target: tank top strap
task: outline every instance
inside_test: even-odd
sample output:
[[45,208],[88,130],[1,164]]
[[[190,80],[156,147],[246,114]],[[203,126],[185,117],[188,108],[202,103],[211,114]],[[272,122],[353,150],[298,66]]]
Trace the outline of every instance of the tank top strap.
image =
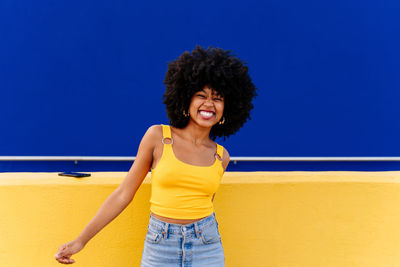
[[222,146],[217,143],[217,153],[221,160],[222,160],[223,156],[223,150],[224,150],[223,146]]
[[[171,155],[173,141],[171,133],[171,129],[169,125],[162,125],[162,127],[163,137],[161,141],[162,141],[164,149],[163,150],[163,156],[164,154],[168,155]],[[172,154],[173,156],[173,153]]]
[[172,140],[171,134],[171,130],[169,125],[162,125],[163,137],[164,138],[168,138]]

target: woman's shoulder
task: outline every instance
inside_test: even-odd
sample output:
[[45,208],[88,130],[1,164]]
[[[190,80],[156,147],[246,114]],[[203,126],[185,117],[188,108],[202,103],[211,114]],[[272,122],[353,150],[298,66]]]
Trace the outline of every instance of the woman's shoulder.
[[155,142],[161,140],[163,135],[162,130],[162,126],[161,124],[159,125],[153,125],[148,128],[144,136],[145,139],[151,140]]
[[153,134],[162,133],[162,126],[161,124],[157,124],[155,125],[151,125],[147,130],[147,131],[149,134]]

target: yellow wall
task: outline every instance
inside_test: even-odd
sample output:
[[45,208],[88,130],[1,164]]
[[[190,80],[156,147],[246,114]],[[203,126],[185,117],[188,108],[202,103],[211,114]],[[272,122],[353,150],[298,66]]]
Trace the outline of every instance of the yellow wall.
[[[225,253],[227,266],[310,267],[400,267],[400,172],[241,172],[237,173],[226,173],[214,201]],[[92,177],[79,179],[59,176],[55,173],[0,173],[0,266],[11,267],[40,266],[60,266],[53,257],[59,245],[75,238],[94,215],[102,203],[124,178],[126,173],[117,172],[113,173],[92,173]],[[77,262],[73,266],[95,267],[106,266],[139,266],[149,215],[150,177],[147,177],[130,206],[117,218],[89,242],[85,249],[73,257]]]

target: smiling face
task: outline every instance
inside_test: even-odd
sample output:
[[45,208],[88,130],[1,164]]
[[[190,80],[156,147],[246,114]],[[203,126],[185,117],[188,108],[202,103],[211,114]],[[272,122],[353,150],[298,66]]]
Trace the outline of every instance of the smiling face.
[[195,123],[203,127],[210,127],[210,128],[220,121],[223,115],[224,107],[224,98],[219,95],[215,90],[213,90],[206,85],[203,89],[197,92],[192,96],[189,108],[190,117],[190,121]]

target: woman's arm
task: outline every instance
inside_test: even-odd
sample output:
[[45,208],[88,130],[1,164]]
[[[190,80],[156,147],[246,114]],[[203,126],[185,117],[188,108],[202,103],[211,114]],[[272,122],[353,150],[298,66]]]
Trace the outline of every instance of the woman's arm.
[[107,199],[100,208],[97,213],[78,237],[78,240],[85,244],[96,234],[124,210],[132,200],[147,174],[150,168],[153,158],[153,151],[155,143],[153,139],[154,135],[153,131],[155,126],[151,126],[141,140],[136,158],[127,175],[123,182],[118,187]]
[[157,126],[152,126],[147,131],[141,141],[136,158],[125,179],[111,195],[107,198],[91,221],[87,225],[79,236],[74,240],[61,246],[55,257],[60,263],[72,263],[75,261],[69,257],[81,250],[87,243],[93,237],[124,210],[132,200],[147,174],[153,161],[153,152],[157,139]]
[[230,156],[227,150],[224,147],[223,155],[222,164],[224,169],[224,173],[230,161]]

